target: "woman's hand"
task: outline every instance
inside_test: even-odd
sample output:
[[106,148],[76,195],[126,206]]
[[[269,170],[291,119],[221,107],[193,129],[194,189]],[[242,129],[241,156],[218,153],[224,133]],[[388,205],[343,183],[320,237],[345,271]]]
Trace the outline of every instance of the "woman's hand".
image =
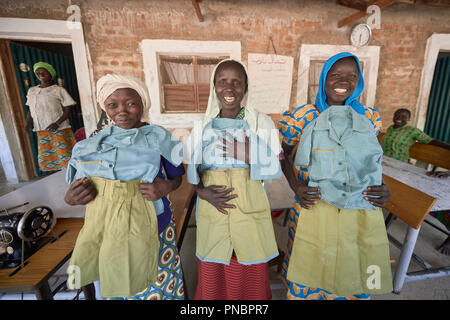
[[305,181],[298,181],[298,185],[294,190],[297,197],[301,204],[304,208],[310,210],[312,205],[317,204],[317,201],[321,199],[320,188],[318,187],[309,187]]
[[152,183],[141,183],[140,186],[140,191],[142,195],[146,200],[151,201],[155,201],[160,199],[164,196],[171,192],[173,188],[172,185],[171,181],[162,179],[158,177],[156,177]]
[[32,124],[31,124],[27,122],[24,127],[25,132],[27,132],[27,133],[32,130]]
[[445,171],[433,172],[432,171],[426,172],[426,175],[432,177],[442,178],[446,178],[450,176],[450,169],[449,171]]
[[88,203],[94,199],[97,195],[97,191],[94,186],[90,181],[85,178],[80,178],[82,179],[78,179],[72,183],[66,193],[64,200],[67,204],[72,205],[84,205]]
[[45,130],[49,132],[54,132],[59,128],[59,124],[55,122],[53,123],[51,123]]
[[385,184],[383,183],[382,185],[378,186],[369,186],[363,193],[364,195],[373,196],[377,197],[378,198],[368,197],[364,197],[364,199],[369,201],[374,206],[383,208],[388,201],[390,200],[391,194],[389,187]]
[[226,132],[225,133],[228,139],[224,139],[220,137],[219,138],[221,141],[222,145],[218,144],[216,146],[219,150],[223,150],[225,152],[219,156],[226,157],[231,157],[238,160],[242,161],[248,164],[250,163],[250,155],[249,148],[250,146],[249,139],[246,134],[244,130],[242,134],[243,142],[240,142],[231,135],[230,133]]
[[229,194],[235,189],[231,188],[228,188],[224,185],[220,186],[216,185],[212,185],[207,187],[197,187],[196,191],[198,196],[202,199],[208,201],[212,205],[220,212],[224,214],[229,214],[225,209],[229,208],[232,209],[237,207],[234,205],[226,203],[233,199],[239,197],[235,194]]
[[33,126],[33,120],[31,116],[30,112],[27,115],[25,123],[26,121],[26,123],[24,127],[24,130],[28,133],[32,130]]

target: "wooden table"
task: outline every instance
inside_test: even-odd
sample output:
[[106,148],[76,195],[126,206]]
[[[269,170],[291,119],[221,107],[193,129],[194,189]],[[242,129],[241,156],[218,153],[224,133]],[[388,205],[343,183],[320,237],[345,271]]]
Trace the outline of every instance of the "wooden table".
[[71,256],[78,234],[84,223],[84,219],[76,218],[71,219],[58,219],[53,230],[56,235],[58,235],[58,239],[51,241],[45,245],[25,261],[23,269],[20,267],[8,269],[0,269],[0,292],[10,293],[23,292],[31,292],[35,293],[38,300],[46,300],[53,299],[53,295],[57,292],[51,292],[48,282],[48,280]]
[[[404,283],[423,279],[439,277],[450,275],[450,267],[433,268],[425,261],[413,253],[417,238],[420,231],[421,224],[429,212],[424,212],[422,217],[415,217],[414,221],[407,221],[410,217],[407,209],[397,216],[408,224],[406,235],[402,244],[391,236],[390,240],[396,245],[401,247],[401,254],[394,276],[394,293],[400,293]],[[428,196],[436,200],[429,211],[445,210],[450,209],[450,179],[442,179],[426,176],[426,170],[398,160],[384,156],[382,162],[383,170],[383,174],[419,191]],[[422,271],[408,273],[407,271],[412,257],[413,257],[426,269]],[[407,191],[401,190],[391,190],[393,192],[404,192],[405,199],[407,195]],[[387,219],[387,226],[389,223],[390,215]]]

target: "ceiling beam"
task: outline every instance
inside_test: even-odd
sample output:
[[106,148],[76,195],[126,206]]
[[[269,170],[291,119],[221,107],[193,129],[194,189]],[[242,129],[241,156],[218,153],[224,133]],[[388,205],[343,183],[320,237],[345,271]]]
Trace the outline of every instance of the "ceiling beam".
[[[338,28],[340,28],[367,15],[367,13],[364,9],[364,11],[359,11],[343,19],[338,22]],[[381,9],[390,5],[396,2],[398,0],[378,0],[371,4],[373,5],[377,5]]]
[[203,22],[204,20],[199,4],[202,0],[192,0],[192,3],[194,7],[198,18],[200,22]]

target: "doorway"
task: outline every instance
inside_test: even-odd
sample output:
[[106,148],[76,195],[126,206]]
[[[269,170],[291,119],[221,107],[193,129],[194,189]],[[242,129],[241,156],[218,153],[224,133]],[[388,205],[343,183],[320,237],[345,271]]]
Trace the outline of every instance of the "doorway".
[[428,103],[424,132],[434,139],[446,143],[450,143],[450,125],[449,127],[450,119],[450,52],[444,52],[440,51],[438,55],[434,72]]
[[31,131],[27,133],[23,130],[27,113],[29,112],[29,108],[25,105],[27,92],[30,87],[38,85],[39,81],[33,71],[33,64],[39,61],[44,61],[50,63],[56,70],[55,84],[64,87],[77,104],[71,108],[71,113],[69,119],[73,132],[84,127],[74,62],[71,44],[62,43],[40,42],[23,41],[1,40],[2,56],[5,66],[5,72],[8,76],[8,89],[12,102],[12,113],[15,119],[17,135],[20,139],[23,156],[29,177],[44,176],[43,172],[39,170],[37,158],[37,140],[36,133]]

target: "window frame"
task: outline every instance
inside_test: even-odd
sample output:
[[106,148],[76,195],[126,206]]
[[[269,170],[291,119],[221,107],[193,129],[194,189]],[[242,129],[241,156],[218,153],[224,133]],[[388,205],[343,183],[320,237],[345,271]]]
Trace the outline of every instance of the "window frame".
[[[228,56],[209,56],[205,57],[196,55],[190,56],[176,56],[158,55],[159,67],[162,68],[163,61],[178,60],[187,60],[192,61],[193,69],[193,74],[194,82],[191,84],[175,84],[161,83],[162,89],[162,108],[161,113],[205,113],[206,109],[206,105],[204,110],[202,109],[200,104],[201,102],[200,96],[202,90],[199,88],[206,83],[199,83],[199,66],[201,61],[216,60],[218,64],[218,62],[224,59],[228,58]],[[169,110],[165,100],[166,100],[166,85],[173,88],[187,86],[193,86],[193,93],[194,107],[195,111],[189,110]],[[209,94],[209,88],[210,84],[208,80],[207,87],[208,85],[208,96]]]
[[207,57],[216,56],[228,56],[233,59],[241,60],[241,45],[240,41],[202,41],[180,40],[150,39],[145,39],[141,41],[140,47],[143,57],[145,82],[148,89],[151,102],[151,106],[149,112],[149,119],[145,119],[153,124],[160,125],[169,128],[193,128],[195,121],[202,121],[204,114],[203,112],[176,112],[178,111],[164,112],[163,109],[164,93],[159,61],[159,56],[203,56]]

